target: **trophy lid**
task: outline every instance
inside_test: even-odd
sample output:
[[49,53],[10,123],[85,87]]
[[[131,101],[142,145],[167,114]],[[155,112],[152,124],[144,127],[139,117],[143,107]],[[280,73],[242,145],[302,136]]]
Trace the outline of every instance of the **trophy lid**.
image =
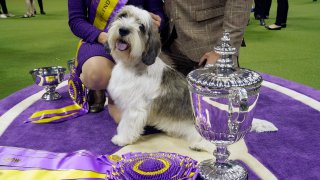
[[215,47],[214,51],[218,53],[220,57],[214,65],[207,65],[203,68],[198,69],[194,70],[188,74],[187,78],[190,88],[200,94],[211,96],[224,96],[229,94],[229,90],[234,87],[241,87],[246,89],[249,95],[258,93],[262,82],[262,77],[256,72],[248,69],[236,67],[233,62],[232,57],[236,52],[236,48],[232,47],[230,44],[230,38],[228,32],[224,32],[223,36],[221,39],[221,44]]

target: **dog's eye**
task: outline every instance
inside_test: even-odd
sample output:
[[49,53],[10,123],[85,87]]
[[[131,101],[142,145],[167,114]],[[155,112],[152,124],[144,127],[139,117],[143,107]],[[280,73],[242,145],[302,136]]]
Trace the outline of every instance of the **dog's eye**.
[[145,33],[145,27],[142,23],[139,27],[140,31],[143,33]]
[[125,13],[121,14],[118,16],[120,18],[124,18],[128,16],[126,15],[128,14]]

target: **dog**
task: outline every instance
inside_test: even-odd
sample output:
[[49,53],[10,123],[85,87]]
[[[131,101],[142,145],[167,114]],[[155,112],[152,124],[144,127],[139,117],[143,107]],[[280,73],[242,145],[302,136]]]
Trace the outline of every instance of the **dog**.
[[158,56],[160,54],[161,44],[158,29],[153,23],[151,16],[147,11],[133,6],[128,5],[123,7],[112,22],[108,32],[108,48],[116,63],[113,69],[107,89],[115,104],[120,110],[122,114],[120,122],[117,128],[117,133],[112,139],[113,143],[120,146],[124,146],[136,142],[144,131],[144,127],[147,125],[153,126],[169,135],[187,139],[190,143],[189,148],[197,150],[204,150],[207,143],[199,134],[196,130],[194,124],[194,118],[187,81],[184,76],[165,64]]

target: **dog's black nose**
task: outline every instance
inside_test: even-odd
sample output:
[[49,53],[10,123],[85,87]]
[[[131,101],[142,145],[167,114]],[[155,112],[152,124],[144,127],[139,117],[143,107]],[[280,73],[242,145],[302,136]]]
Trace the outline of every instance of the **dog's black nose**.
[[130,31],[127,29],[122,27],[122,28],[119,29],[119,33],[121,36],[125,36],[129,34]]

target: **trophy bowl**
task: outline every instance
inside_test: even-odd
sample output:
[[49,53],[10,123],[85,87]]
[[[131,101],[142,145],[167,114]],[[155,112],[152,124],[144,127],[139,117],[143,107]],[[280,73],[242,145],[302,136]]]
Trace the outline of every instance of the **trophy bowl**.
[[53,100],[57,100],[61,98],[61,95],[57,92],[55,90],[58,85],[59,84],[63,81],[66,69],[66,68],[59,66],[54,66],[52,67],[43,67],[34,69],[29,72],[32,76],[33,79],[35,83],[39,86],[45,87],[46,92],[42,95],[42,99],[50,101]]
[[222,40],[222,44],[213,49],[221,56],[213,67],[212,65],[199,69],[197,69],[189,73],[187,77],[195,121],[195,127],[202,137],[216,145],[214,153],[215,159],[211,159],[203,161],[199,164],[200,175],[206,180],[229,179],[235,179],[240,180],[248,178],[246,169],[237,161],[227,160],[230,154],[227,149],[228,145],[232,144],[238,141],[246,135],[250,131],[254,113],[255,106],[257,102],[262,81],[262,77],[257,73],[248,69],[235,67],[233,63],[232,56],[237,51],[229,43],[230,39],[228,33],[224,33]]

